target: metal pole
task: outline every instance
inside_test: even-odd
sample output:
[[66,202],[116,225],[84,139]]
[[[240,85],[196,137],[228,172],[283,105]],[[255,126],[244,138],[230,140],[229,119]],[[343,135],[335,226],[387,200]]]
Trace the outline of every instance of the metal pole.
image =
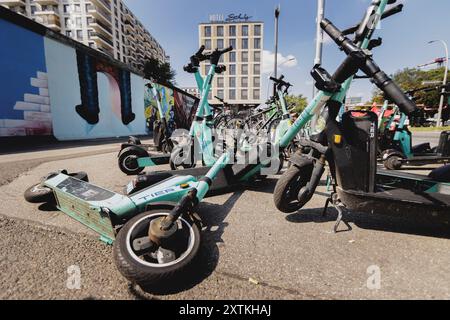
[[429,42],[429,44],[433,43],[438,42],[442,43],[445,49],[446,55],[446,62],[444,74],[444,78],[443,83],[444,87],[442,90],[442,94],[441,94],[439,107],[437,123],[437,127],[439,127],[443,125],[442,120],[442,114],[443,108],[445,101],[445,97],[444,95],[446,91],[445,87],[447,83],[448,76],[449,62],[449,52],[448,47],[446,42],[442,40],[434,40]]
[[[274,77],[277,78],[278,60],[278,33],[279,27],[278,29],[280,10],[280,5],[278,5],[275,10],[275,46],[274,69]],[[276,87],[274,83],[273,92],[274,97],[276,94]]]
[[[317,7],[316,28],[316,45],[315,54],[314,65],[317,65],[322,63],[323,40],[323,31],[319,23],[323,20],[324,16],[325,0],[317,0]],[[317,91],[316,90],[315,84],[313,84],[313,97],[315,96]]]

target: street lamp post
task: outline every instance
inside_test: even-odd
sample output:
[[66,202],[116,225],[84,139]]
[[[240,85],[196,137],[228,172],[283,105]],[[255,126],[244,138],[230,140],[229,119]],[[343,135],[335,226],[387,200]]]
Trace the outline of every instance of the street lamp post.
[[[278,64],[278,45],[279,21],[280,9],[280,5],[278,5],[275,10],[275,38],[274,43],[275,41],[275,50],[274,55],[275,53],[274,60],[274,77],[277,78]],[[275,96],[275,85],[273,90],[274,94]]]
[[438,42],[442,43],[445,49],[446,55],[446,61],[444,74],[444,78],[443,82],[444,88],[442,89],[442,93],[440,98],[440,102],[438,114],[437,127],[443,126],[442,125],[442,113],[445,100],[445,96],[444,95],[446,91],[445,87],[447,83],[449,64],[449,53],[447,43],[443,40],[434,40],[427,42],[430,44]]
[[[319,65],[322,63],[322,59],[323,37],[323,31],[320,24],[324,17],[325,4],[325,0],[317,0],[317,7],[316,28],[316,43],[315,54],[314,65]],[[313,97],[314,97],[316,93],[316,89],[314,83],[313,85]]]

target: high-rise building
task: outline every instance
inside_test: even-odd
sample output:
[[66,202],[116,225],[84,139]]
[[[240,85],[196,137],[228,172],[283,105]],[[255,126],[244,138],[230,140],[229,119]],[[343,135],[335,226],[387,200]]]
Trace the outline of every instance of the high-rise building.
[[126,6],[122,0],[5,0],[0,0],[0,5],[10,9],[69,37],[100,51],[137,69],[142,69],[146,59],[152,57],[164,62],[169,59],[163,48]]
[[[205,45],[206,50],[222,49],[231,46],[235,49],[224,55],[220,63],[225,65],[227,69],[223,74],[216,75],[213,84],[213,89],[210,95],[209,104],[221,104],[215,97],[215,96],[225,99],[228,103],[241,106],[253,106],[261,104],[261,79],[262,57],[264,33],[264,26],[263,22],[257,21],[250,21],[250,17],[241,15],[234,15],[230,14],[226,19],[221,15],[212,15],[209,22],[199,24],[199,45]],[[201,67],[201,74],[205,77],[210,67],[208,63],[203,63]]]

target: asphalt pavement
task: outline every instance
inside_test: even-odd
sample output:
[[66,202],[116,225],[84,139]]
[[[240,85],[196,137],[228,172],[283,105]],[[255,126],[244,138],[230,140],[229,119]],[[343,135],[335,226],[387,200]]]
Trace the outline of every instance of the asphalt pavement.
[[[272,193],[278,176],[272,176],[263,183],[237,189],[230,193],[209,198],[200,204],[199,213],[205,223],[199,257],[183,281],[172,283],[162,290],[146,292],[130,284],[118,273],[113,262],[111,247],[99,241],[96,234],[62,213],[51,208],[25,203],[22,192],[46,173],[59,169],[88,172],[91,183],[119,192],[130,179],[118,170],[116,157],[120,141],[101,144],[53,149],[32,155],[24,150],[1,155],[0,218],[0,299],[234,299],[450,299],[450,256],[448,252],[450,233],[447,227],[424,224],[406,219],[351,213],[346,218],[352,229],[334,234],[332,230],[337,214],[332,208],[326,217],[320,215],[328,192],[323,185],[304,211],[289,215],[278,212],[274,206]],[[73,286],[74,269],[79,273],[79,286]]]

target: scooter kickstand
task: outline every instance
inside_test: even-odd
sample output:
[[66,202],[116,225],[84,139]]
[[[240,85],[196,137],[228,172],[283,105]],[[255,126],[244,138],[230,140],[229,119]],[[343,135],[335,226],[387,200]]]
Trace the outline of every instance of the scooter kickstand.
[[348,222],[344,219],[344,214],[345,208],[338,204],[333,204],[333,205],[336,209],[338,211],[338,215],[335,226],[334,227],[334,233],[338,233],[338,228],[342,220],[348,229],[345,231],[351,231],[352,229],[352,228]]

